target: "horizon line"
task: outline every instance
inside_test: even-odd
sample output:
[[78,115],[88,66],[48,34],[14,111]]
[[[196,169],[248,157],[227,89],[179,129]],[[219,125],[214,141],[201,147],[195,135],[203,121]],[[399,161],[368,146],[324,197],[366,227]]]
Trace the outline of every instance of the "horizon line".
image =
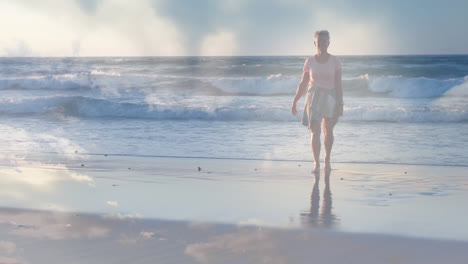
[[[297,57],[310,56],[313,54],[303,54],[301,55],[139,55],[131,56],[123,55],[99,56],[101,55],[93,56],[0,56],[0,58],[109,58],[114,57],[131,58],[154,57],[214,57],[212,58],[221,57]],[[445,53],[435,54],[416,53],[414,54],[362,54],[358,55],[348,54],[337,54],[339,55],[331,54],[337,56],[468,56],[468,53]]]

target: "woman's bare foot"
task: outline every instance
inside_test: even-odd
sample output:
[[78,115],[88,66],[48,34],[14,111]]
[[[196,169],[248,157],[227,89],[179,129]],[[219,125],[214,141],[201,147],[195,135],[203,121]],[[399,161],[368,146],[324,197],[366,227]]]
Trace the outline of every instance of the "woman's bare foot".
[[320,164],[319,162],[315,162],[314,168],[311,173],[314,174],[316,174],[320,172]]
[[330,172],[331,170],[331,168],[330,161],[326,161],[325,163],[324,170],[326,172]]

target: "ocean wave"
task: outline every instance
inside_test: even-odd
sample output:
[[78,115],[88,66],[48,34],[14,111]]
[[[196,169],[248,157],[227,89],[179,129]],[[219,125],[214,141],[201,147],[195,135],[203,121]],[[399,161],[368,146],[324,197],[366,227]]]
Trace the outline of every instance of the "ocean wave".
[[[82,118],[121,118],[167,120],[203,120],[226,121],[262,121],[291,122],[300,120],[302,109],[298,108],[299,116],[291,116],[289,104],[265,105],[243,104],[224,106],[176,106],[126,102],[119,102],[112,99],[77,96],[68,97],[64,96],[50,96],[27,99],[0,99],[0,115],[7,116],[28,115],[43,115],[68,116]],[[419,123],[436,122],[468,122],[468,111],[463,107],[450,107],[439,105],[426,106],[422,104],[415,106],[410,105],[397,107],[389,105],[379,106],[367,104],[346,107],[344,115],[340,120],[347,121],[362,121]]]
[[463,122],[468,122],[468,111],[464,110],[447,108],[448,107],[416,107],[412,108],[406,107],[394,107],[372,106],[360,106],[356,107],[347,108],[341,120],[346,121],[375,122],[387,122],[410,123],[440,123]]
[[95,86],[90,74],[76,73],[74,74],[66,74],[43,76],[31,76],[20,78],[8,78],[0,79],[0,90],[42,90],[46,89],[55,90],[67,90],[74,89],[91,88]]
[[[408,78],[397,76],[373,77],[366,74],[355,78],[345,79],[342,82],[343,89],[345,94],[361,97],[369,96],[380,97],[407,98],[435,98],[445,96],[468,96],[468,77],[442,80],[426,78]],[[270,75],[264,78],[222,78],[205,80],[226,93],[234,94],[255,95],[294,95],[300,80],[296,77],[288,76],[284,76],[280,73]]]
[[468,96],[468,77],[442,80],[422,77],[416,78],[410,78],[398,76],[384,76],[386,77],[371,76],[365,74],[358,77],[345,80],[343,80],[343,86],[344,92],[356,96],[374,96],[381,97],[404,98],[434,98],[446,96]]
[[144,75],[140,74],[136,75],[123,75],[117,71],[90,70],[90,71],[66,74],[60,74],[37,76],[29,76],[17,78],[6,78],[0,79],[0,90],[59,90],[63,91],[80,89],[83,90],[89,90],[110,87],[114,88],[125,87],[139,87],[143,84],[151,83],[156,79],[151,75]]
[[[270,73],[264,76],[249,77],[223,76],[219,77],[213,76],[209,77],[203,76],[155,74],[156,73],[140,74],[126,74],[113,70],[91,70],[91,71],[68,74],[37,76],[28,76],[20,78],[0,78],[0,90],[74,90],[78,89],[101,90],[108,88],[116,89],[123,88],[138,89],[142,88],[146,89],[175,88],[174,93],[183,90],[198,91],[206,94],[219,95],[267,96],[286,95],[294,95],[300,80],[299,76],[286,74],[282,72]],[[371,76],[366,73],[355,78],[344,79],[342,83],[345,95],[350,95],[360,97],[426,98],[435,98],[445,96],[468,97],[468,77],[448,79],[435,79],[424,77],[412,78],[397,76]]]
[[225,78],[209,79],[205,81],[209,83],[215,87],[229,94],[240,95],[291,95],[295,94],[297,86],[299,82],[296,77],[284,77],[280,74],[274,74],[264,78],[259,77],[257,78]]
[[231,121],[241,120],[246,121],[292,121],[298,119],[291,116],[288,108],[276,107],[264,108],[251,105],[247,106],[231,107],[182,107],[164,106],[141,103],[117,102],[107,99],[100,99],[78,96],[71,97],[57,96],[51,96],[31,99],[4,99],[0,100],[0,115],[28,115],[57,114],[69,116],[82,117],[133,118],[164,120],[208,120]]
[[373,93],[380,94],[386,94],[389,96],[397,98],[434,98],[444,96],[461,96],[466,95],[466,91],[463,95],[463,91],[457,92],[458,89],[452,90],[456,87],[468,82],[468,76],[463,78],[440,80],[423,77],[415,78],[406,78],[398,76],[391,76],[387,77],[379,77],[369,78],[369,88]]

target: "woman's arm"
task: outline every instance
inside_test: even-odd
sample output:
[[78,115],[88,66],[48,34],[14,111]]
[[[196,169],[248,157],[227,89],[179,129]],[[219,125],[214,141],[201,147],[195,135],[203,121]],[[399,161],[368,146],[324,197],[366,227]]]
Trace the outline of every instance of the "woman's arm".
[[338,114],[339,116],[343,115],[343,99],[342,80],[342,72],[341,68],[335,71],[335,84],[338,108]]
[[294,98],[293,103],[291,109],[292,114],[295,116],[297,115],[297,111],[296,106],[297,101],[301,98],[305,91],[308,85],[310,76],[309,77],[309,72],[304,72],[302,78],[302,79],[297,89],[296,94]]

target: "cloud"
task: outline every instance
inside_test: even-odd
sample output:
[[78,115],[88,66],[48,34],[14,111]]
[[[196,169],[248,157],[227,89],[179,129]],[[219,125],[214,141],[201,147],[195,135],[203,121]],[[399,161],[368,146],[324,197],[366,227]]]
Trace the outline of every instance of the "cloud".
[[[431,7],[423,11],[419,8],[422,2],[397,0],[390,3],[381,1],[359,0],[355,2],[306,0],[260,0],[256,1],[238,0],[176,0],[141,0],[135,1],[113,0],[46,0],[40,1],[28,0],[0,1],[0,29],[2,36],[0,43],[0,56],[131,56],[164,55],[303,55],[314,53],[313,34],[315,30],[325,28],[332,32],[333,40],[331,50],[337,54],[434,53],[467,53],[468,37],[462,34],[465,16],[464,1],[430,1],[424,4]],[[235,39],[235,46],[224,40]],[[210,43],[220,43],[216,50]]]
[[132,214],[126,214],[116,213],[114,214],[110,214],[104,215],[103,214],[102,219],[110,219],[127,220],[131,220],[140,219],[144,217],[143,215],[138,213]]
[[230,56],[237,55],[237,51],[236,38],[232,32],[228,31],[220,30],[214,34],[208,35],[202,40],[201,50],[200,54],[203,56]]
[[26,264],[28,263],[14,258],[4,257],[0,256],[0,263],[3,264]]
[[56,183],[63,181],[71,181],[81,183],[86,183],[91,187],[95,187],[95,182],[91,177],[76,172],[70,171],[64,164],[46,164],[39,162],[22,161],[18,160],[15,165],[15,167],[5,167],[0,170],[0,178],[4,184],[15,184],[17,183],[30,186],[45,191],[55,188]]
[[55,240],[79,239],[86,238],[102,238],[107,237],[111,234],[111,229],[103,224],[95,222],[93,219],[84,218],[60,213],[25,211],[19,212],[17,211],[9,212],[0,212],[0,218],[10,220],[7,224],[11,225],[12,234],[24,237]]
[[[6,149],[19,151],[21,153],[25,153],[25,156],[21,157],[6,153],[0,153],[0,158],[7,160],[13,165],[17,162],[23,162],[29,159],[29,154],[33,156],[40,150],[44,153],[48,152],[52,153],[56,153],[67,160],[74,161],[83,159],[88,157],[82,153],[86,153],[86,150],[77,144],[67,138],[44,133],[31,133],[25,129],[17,128],[0,124],[0,137],[8,138]],[[60,130],[56,132],[59,134],[65,133]],[[79,156],[74,152],[77,152],[81,154]]]
[[[135,245],[141,243],[146,240],[152,240],[154,239],[156,235],[154,232],[143,231],[142,230],[138,236],[133,235],[121,234],[118,240],[117,239],[117,243],[125,245]],[[160,236],[159,240],[166,240],[165,238],[161,237]]]
[[288,263],[284,257],[278,255],[277,252],[278,245],[268,232],[261,231],[241,230],[239,232],[218,236],[213,238],[209,241],[204,243],[196,243],[188,245],[184,253],[194,258],[198,263],[222,263],[226,262],[235,263],[266,263],[279,264]]
[[22,40],[13,40],[10,46],[5,46],[3,50],[4,50],[5,55],[11,57],[17,57],[32,56],[33,54],[32,50],[28,43],[26,41]]
[[[331,38],[331,43],[329,49],[331,53],[348,55],[349,54],[357,55],[368,54],[381,54],[392,44],[392,40],[386,33],[388,29],[385,23],[375,18],[369,18],[346,16],[333,10],[327,9],[317,9],[314,18],[310,22],[310,28],[314,28],[317,30],[326,29],[330,32]],[[315,47],[313,45],[315,31],[312,31],[306,39],[309,45],[309,49],[314,51]]]
[[179,43],[181,37],[176,27],[170,21],[158,16],[151,7],[151,2],[144,0],[137,2],[103,0],[95,14],[90,20],[95,22],[95,26],[86,28],[89,30],[81,40],[81,52],[84,54],[97,54],[103,56],[119,54],[120,55],[184,55],[184,49]]
[[95,14],[99,3],[103,1],[99,0],[76,0],[77,4],[85,11],[89,14]]
[[[117,242],[118,243],[125,245],[135,245],[139,243],[142,243],[143,241],[152,240],[155,238],[155,232],[141,231],[138,236],[133,235],[121,234]],[[158,239],[160,240],[164,240],[166,239],[162,237]]]
[[271,226],[275,226],[275,224],[267,222],[267,221],[261,219],[255,218],[251,218],[249,219],[244,221],[240,221],[236,224],[239,226],[257,226],[262,227]]
[[157,16],[150,0],[142,0],[135,2],[116,0],[105,0],[95,1],[87,0],[41,1],[40,5],[36,1],[26,0],[0,2],[0,9],[3,13],[0,17],[0,29],[3,41],[0,41],[0,56],[70,56],[74,55],[87,56],[134,56],[157,55],[184,55],[185,51],[180,43],[182,37],[170,20]]
[[[68,169],[67,165],[56,162],[45,163],[32,160],[29,155],[33,156],[38,154],[38,150],[46,152],[58,153],[60,158],[67,160],[75,160],[86,157],[85,155],[76,156],[75,151],[84,152],[86,151],[76,144],[65,138],[41,133],[33,135],[24,129],[19,129],[8,126],[0,125],[1,136],[10,138],[5,148],[11,150],[15,150],[9,154],[0,154],[0,159],[7,161],[9,166],[6,166],[0,169],[0,178],[3,183],[12,185],[19,184],[44,191],[48,191],[54,188],[58,182],[68,181],[88,184],[91,187],[95,187],[95,182],[91,177]],[[4,195],[15,197],[22,197],[22,194],[15,194],[10,190],[1,193]],[[14,153],[25,153],[25,156],[18,156]]]
[[[49,10],[38,7],[36,1],[17,0],[19,1],[7,1],[0,2],[0,9],[3,13],[0,17],[0,32],[2,32],[2,41],[0,41],[0,55],[5,56],[49,56],[53,55],[60,56],[65,56],[70,45],[70,39],[73,34],[73,27],[66,21],[71,21],[71,18],[65,19],[63,13],[67,13],[76,18],[74,8],[66,7],[57,12],[55,8],[62,7],[61,3],[56,3],[49,1],[44,1],[44,6],[49,4],[52,8]],[[18,43],[25,43],[27,48],[22,50]],[[22,54],[17,52],[23,52]]]
[[72,172],[69,172],[70,178],[73,181],[81,183],[87,183],[89,186],[94,187],[96,186],[94,181],[93,178],[89,177],[89,176]]
[[106,204],[112,207],[118,207],[119,206],[117,201],[107,201]]
[[141,230],[140,235],[144,240],[149,240],[154,238],[155,234],[154,232],[142,231]]
[[[4,188],[0,192],[0,198],[9,200],[14,204],[28,204],[28,206],[50,210],[65,211],[71,210],[65,206],[57,204],[53,204],[49,202],[45,203],[33,198],[33,193],[38,192],[43,194],[48,193],[58,188],[61,184],[65,183],[69,185],[73,183],[85,184],[90,187],[95,188],[95,182],[93,178],[80,172],[71,170],[65,165],[69,161],[77,159],[76,154],[72,150],[79,150],[84,152],[84,150],[67,139],[46,134],[37,134],[33,135],[25,130],[0,125],[0,136],[8,137],[8,140],[4,146],[8,151],[4,153],[0,153],[0,159],[4,162],[4,166],[0,167],[0,180]],[[38,155],[44,155],[39,150],[43,152],[54,152],[59,154],[52,156],[43,156],[42,161],[36,161]]]

